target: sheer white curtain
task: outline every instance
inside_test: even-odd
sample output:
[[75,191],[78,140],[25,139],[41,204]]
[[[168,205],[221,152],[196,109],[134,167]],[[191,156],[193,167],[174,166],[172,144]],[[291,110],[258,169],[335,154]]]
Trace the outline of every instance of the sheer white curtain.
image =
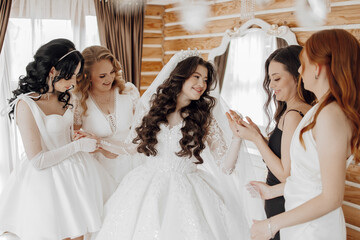
[[86,47],[92,45],[100,45],[99,37],[95,12],[94,0],[13,0],[9,23],[6,34],[4,43],[0,57],[0,110],[3,110],[0,119],[0,193],[14,165],[17,156],[22,153],[22,143],[18,144],[19,148],[16,148],[17,138],[20,139],[18,134],[15,130],[14,123],[9,121],[8,117],[4,110],[7,104],[7,100],[12,96],[11,91],[16,88],[19,76],[26,73],[25,69],[27,64],[31,61],[34,54],[39,47],[49,41],[56,38],[66,38],[74,42],[77,49],[81,51]]
[[[232,39],[230,43],[229,51],[222,89],[220,94],[228,104],[230,108],[234,109],[241,113],[244,117],[249,116],[259,127],[264,134],[267,123],[267,120],[263,106],[266,100],[266,94],[262,86],[265,72],[264,68],[265,62],[268,57],[277,47],[276,38],[268,35],[261,29],[250,29],[241,37]],[[261,156],[254,143],[246,141],[246,145],[251,156],[253,166],[257,176],[264,181],[267,173],[265,165],[262,160]]]
[[266,95],[263,89],[262,85],[264,78],[264,65],[267,58],[273,51],[277,49],[276,38],[268,35],[262,30],[258,29],[249,29],[247,33],[242,37],[231,40],[228,57],[221,94],[231,108],[236,110],[244,116],[250,116],[254,122],[261,126],[267,126],[267,121],[263,106],[266,99]]

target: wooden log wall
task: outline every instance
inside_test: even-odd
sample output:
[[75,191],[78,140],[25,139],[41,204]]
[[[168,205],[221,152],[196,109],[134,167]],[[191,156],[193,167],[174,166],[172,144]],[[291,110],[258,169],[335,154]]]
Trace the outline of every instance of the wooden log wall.
[[163,45],[164,37],[163,33],[164,25],[164,18],[163,18],[165,7],[157,5],[148,5],[145,12],[144,26],[143,47],[142,66],[141,70],[141,74],[140,93],[142,94],[155,78],[158,72],[162,69],[163,65]]
[[[226,30],[241,26],[245,21],[240,21],[240,1],[218,0],[216,1],[209,1],[211,12],[206,26],[203,30],[196,32],[188,32],[182,27],[179,16],[179,8],[173,4],[162,6],[152,5],[148,5],[145,20],[144,48],[142,81],[141,89],[144,90],[149,85],[163,65],[167,63],[173,54],[182,49],[192,48],[197,48],[202,52],[202,56],[206,59],[210,50],[220,45],[223,36]],[[285,25],[289,26],[296,35],[298,43],[302,46],[312,33],[321,30],[331,28],[340,28],[345,29],[360,39],[360,0],[331,0],[331,11],[328,16],[326,25],[318,27],[301,27],[297,25],[295,14],[294,0],[275,0],[268,5],[264,7],[255,6],[255,17],[262,19],[270,24]],[[348,240],[360,240],[360,167],[353,164],[347,169],[346,184],[346,188],[343,206],[347,227]]]

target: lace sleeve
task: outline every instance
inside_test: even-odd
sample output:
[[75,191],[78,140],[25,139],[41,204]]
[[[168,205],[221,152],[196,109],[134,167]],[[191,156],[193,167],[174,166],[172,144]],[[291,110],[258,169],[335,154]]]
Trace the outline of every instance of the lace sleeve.
[[210,149],[210,151],[215,160],[216,163],[223,172],[229,175],[233,172],[237,160],[238,152],[240,148],[241,143],[241,139],[233,139],[229,147],[224,138],[223,133],[216,120],[213,118],[210,123],[208,135],[206,141]]
[[74,125],[76,125],[81,126],[82,124],[82,116],[83,110],[81,106],[80,101],[78,99],[74,99],[73,103],[74,109]]
[[126,140],[124,141],[127,143],[131,143],[133,139],[137,136],[136,130],[135,129],[140,126],[143,118],[146,114],[148,111],[148,110],[141,101],[138,101],[137,105],[136,106],[136,110],[134,116],[133,124],[132,124],[130,132]]
[[133,105],[133,111],[135,114],[135,110],[138,102],[140,98],[140,95],[138,90],[135,85],[129,82],[127,84],[126,82],[125,88],[123,92],[123,93],[128,94],[131,98]]

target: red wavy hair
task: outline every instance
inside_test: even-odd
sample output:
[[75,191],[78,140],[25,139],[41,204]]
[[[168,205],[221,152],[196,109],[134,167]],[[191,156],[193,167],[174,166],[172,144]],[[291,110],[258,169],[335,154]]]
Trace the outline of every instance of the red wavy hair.
[[[353,132],[351,139],[351,151],[356,162],[360,163],[360,74],[360,45],[357,39],[347,31],[340,29],[333,29],[329,30],[325,30],[314,33],[306,42],[303,51],[305,51],[310,61],[324,66],[326,70],[330,88],[324,99],[320,104],[315,114],[313,121],[304,127],[299,134],[300,141],[305,149],[305,145],[302,136],[304,132],[311,130],[315,126],[319,113],[325,106],[334,101],[338,104],[351,123]],[[301,61],[304,72],[303,52],[301,54]]]

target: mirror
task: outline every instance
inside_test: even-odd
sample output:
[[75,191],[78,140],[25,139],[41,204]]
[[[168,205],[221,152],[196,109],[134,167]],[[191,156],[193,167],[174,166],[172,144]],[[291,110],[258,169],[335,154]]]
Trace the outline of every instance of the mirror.
[[264,67],[265,61],[272,52],[278,48],[290,45],[298,45],[295,34],[286,26],[279,27],[275,25],[271,25],[260,19],[255,18],[246,22],[239,28],[232,30],[228,30],[222,40],[220,46],[214,49],[209,52],[208,60],[213,62],[217,69],[219,78],[219,82],[216,91],[223,98],[230,108],[239,111],[244,117],[249,116],[259,126],[261,130],[264,130],[268,122],[263,107],[267,97],[263,89],[262,85],[264,78]]

